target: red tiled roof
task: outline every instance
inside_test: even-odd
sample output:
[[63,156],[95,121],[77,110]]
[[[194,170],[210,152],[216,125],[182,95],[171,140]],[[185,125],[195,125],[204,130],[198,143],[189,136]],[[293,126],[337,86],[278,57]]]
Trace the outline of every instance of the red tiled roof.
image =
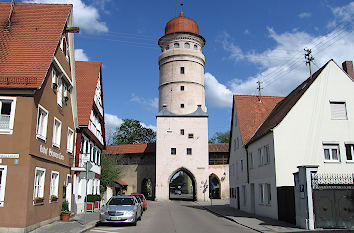
[[330,60],[310,77],[293,90],[289,95],[276,105],[272,111],[265,120],[252,137],[247,144],[255,141],[266,134],[272,129],[278,125],[301,97],[317,78],[322,71],[327,65],[331,60]]
[[213,153],[224,152],[228,153],[229,151],[229,143],[220,143],[216,144],[209,144],[209,153]]
[[77,92],[77,101],[78,119],[79,125],[88,125],[89,123],[91,110],[93,106],[94,100],[94,96],[101,67],[101,62],[75,61],[76,82],[77,86],[76,88]]
[[128,184],[122,180],[120,179],[119,178],[116,182],[123,186],[128,186]]
[[0,3],[0,87],[5,88],[40,88],[43,82],[53,58],[72,6],[68,4],[40,4],[16,3],[14,9],[11,19],[11,26],[7,28],[5,25],[8,21],[11,7],[11,3]]
[[269,96],[264,96],[260,97],[251,95],[234,95],[234,101],[236,109],[238,119],[232,119],[234,120],[238,120],[238,124],[240,129],[242,141],[243,145],[246,145],[249,140],[253,135],[261,123],[265,120],[268,115],[272,110],[276,104],[285,97]]

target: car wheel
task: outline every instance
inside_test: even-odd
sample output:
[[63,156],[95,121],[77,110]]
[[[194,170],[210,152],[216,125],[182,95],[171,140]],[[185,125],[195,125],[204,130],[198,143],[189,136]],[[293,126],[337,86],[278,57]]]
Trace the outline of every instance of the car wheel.
[[138,225],[137,224],[137,217],[135,215],[135,218],[132,224],[134,226]]

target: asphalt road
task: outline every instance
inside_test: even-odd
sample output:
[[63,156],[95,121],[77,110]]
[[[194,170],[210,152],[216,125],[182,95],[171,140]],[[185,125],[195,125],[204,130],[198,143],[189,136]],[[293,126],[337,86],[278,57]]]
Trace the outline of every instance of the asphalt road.
[[168,201],[164,202],[149,202],[147,211],[145,211],[141,221],[137,222],[137,226],[113,224],[97,226],[89,231],[91,233],[110,233],[114,232],[129,233],[137,232],[142,233],[208,233],[231,232],[249,233],[254,232],[235,223],[212,214],[192,202],[178,201]]

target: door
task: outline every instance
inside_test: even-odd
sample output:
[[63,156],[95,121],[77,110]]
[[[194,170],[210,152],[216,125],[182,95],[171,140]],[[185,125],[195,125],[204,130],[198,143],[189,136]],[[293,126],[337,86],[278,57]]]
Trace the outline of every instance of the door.
[[239,188],[238,186],[236,190],[237,194],[236,192],[237,198],[237,209],[240,209],[240,197],[239,192]]
[[251,213],[253,213],[254,215],[255,211],[255,190],[253,182],[251,185]]
[[72,179],[71,175],[68,174],[67,176],[66,185],[67,183],[66,188],[66,197],[65,197],[69,204],[69,209],[71,212],[71,203],[72,199],[71,201],[72,191]]

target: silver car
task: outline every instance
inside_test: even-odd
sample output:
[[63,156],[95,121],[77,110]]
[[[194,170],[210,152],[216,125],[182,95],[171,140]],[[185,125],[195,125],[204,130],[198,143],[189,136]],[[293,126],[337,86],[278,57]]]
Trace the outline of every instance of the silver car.
[[131,223],[136,226],[137,220],[141,219],[141,206],[134,197],[130,196],[114,196],[100,209],[100,223]]

